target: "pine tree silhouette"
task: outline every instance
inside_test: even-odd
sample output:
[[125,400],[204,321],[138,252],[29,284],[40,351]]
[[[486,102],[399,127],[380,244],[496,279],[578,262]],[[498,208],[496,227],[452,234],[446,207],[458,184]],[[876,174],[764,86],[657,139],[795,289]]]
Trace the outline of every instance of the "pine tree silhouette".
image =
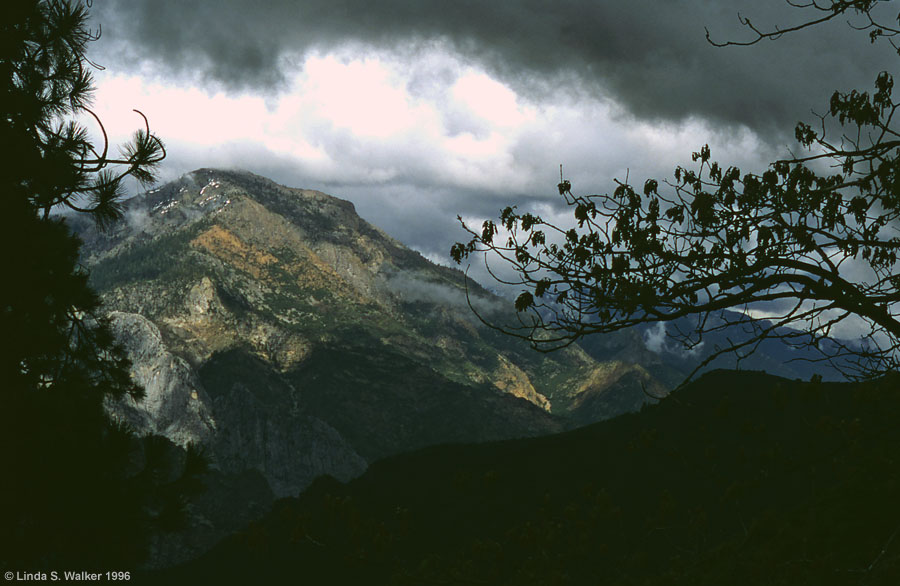
[[151,449],[152,440],[138,438],[106,415],[103,402],[108,398],[144,395],[129,377],[129,363],[99,315],[99,299],[88,285],[88,275],[78,263],[80,242],[52,209],[64,208],[91,215],[102,227],[121,217],[122,181],[129,175],[145,183],[154,181],[153,170],[166,154],[162,143],[145,124],[122,149],[119,159],[108,156],[109,145],[92,145],[84,128],[70,119],[81,113],[93,114],[87,107],[92,86],[91,65],[84,53],[86,44],[98,37],[86,28],[87,5],[66,0],[18,0],[5,7],[0,27],[0,111],[0,140],[5,152],[0,174],[3,201],[0,213],[0,249],[3,260],[3,283],[0,287],[0,569],[25,571],[97,568],[101,571],[132,568],[145,556],[148,536],[164,524],[170,527],[183,509],[185,493],[193,475],[203,470],[194,453]]

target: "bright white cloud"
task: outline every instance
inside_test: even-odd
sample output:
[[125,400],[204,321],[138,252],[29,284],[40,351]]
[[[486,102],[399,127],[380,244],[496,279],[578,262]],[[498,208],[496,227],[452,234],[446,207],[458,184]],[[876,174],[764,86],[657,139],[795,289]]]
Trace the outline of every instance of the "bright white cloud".
[[170,151],[162,175],[166,179],[202,166],[241,167],[304,187],[316,187],[353,200],[369,219],[422,251],[443,254],[459,235],[454,216],[492,216],[510,204],[565,223],[572,215],[561,207],[556,188],[560,163],[578,193],[609,193],[616,187],[612,180],[628,178],[639,185],[647,177],[666,178],[676,164],[690,164],[690,152],[708,141],[722,164],[740,164],[746,171],[771,158],[752,132],[717,133],[709,124],[694,119],[679,125],[635,120],[605,96],[559,93],[537,104],[438,44],[414,56],[352,49],[299,57],[282,93],[275,95],[265,92],[222,93],[221,89],[188,85],[151,74],[116,75],[109,71],[98,73],[95,110],[105,124],[113,143],[121,143],[143,122],[130,109],[141,109]]
[[329,55],[324,57],[311,57],[306,62],[300,82],[295,87],[295,92],[305,96],[304,103],[314,117],[326,120],[338,128],[348,129],[355,135],[362,138],[386,139],[407,133],[423,122],[426,127],[434,127],[434,113],[426,106],[411,98],[399,73],[378,58],[368,58],[344,62],[339,61],[337,57]]
[[94,109],[114,136],[140,126],[140,119],[136,119],[130,108],[137,108],[146,114],[151,122],[153,131],[170,140],[183,140],[202,145],[212,145],[224,142],[257,141],[266,139],[259,122],[267,115],[264,98],[257,96],[228,96],[221,92],[209,93],[198,87],[183,87],[145,80],[137,76],[102,76],[98,82],[98,89],[95,95]]
[[535,107],[523,107],[519,102],[518,96],[510,88],[491,78],[484,73],[469,69],[450,89],[451,96],[467,108],[475,115],[494,126],[510,128],[515,128],[532,121],[536,118]]

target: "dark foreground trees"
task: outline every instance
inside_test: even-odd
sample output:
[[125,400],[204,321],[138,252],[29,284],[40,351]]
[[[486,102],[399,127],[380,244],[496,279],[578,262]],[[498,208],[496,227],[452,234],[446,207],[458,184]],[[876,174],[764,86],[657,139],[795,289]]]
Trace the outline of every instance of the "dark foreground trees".
[[79,243],[62,220],[51,216],[51,209],[61,207],[92,215],[101,226],[121,216],[122,180],[129,175],[145,183],[153,180],[152,170],[165,155],[162,143],[144,126],[117,156],[110,155],[107,143],[95,147],[74,117],[87,114],[91,88],[90,65],[84,54],[86,44],[96,37],[86,27],[86,6],[63,0],[19,0],[5,5],[0,27],[0,141],[4,152],[0,172],[0,251],[3,259],[0,297],[0,566],[4,571],[67,570],[80,569],[125,570],[143,556],[149,531],[169,517],[181,498],[164,469],[172,463],[158,457],[152,441],[141,442],[108,418],[102,404],[107,397],[141,396],[142,392],[130,379],[127,361],[96,314],[99,302],[78,262]]
[[[574,195],[570,182],[561,178],[559,192],[574,211],[574,224],[560,227],[509,206],[496,222],[486,221],[480,230],[463,225],[472,237],[468,242],[455,244],[450,253],[457,262],[481,251],[511,267],[523,290],[515,302],[519,323],[497,327],[530,341],[537,349],[555,349],[589,334],[610,332],[643,324],[692,321],[695,327],[671,332],[690,348],[702,342],[704,332],[740,325],[745,332],[743,338],[709,356],[709,361],[725,351],[750,352],[766,337],[780,336],[792,344],[822,349],[822,357],[851,376],[868,377],[900,367],[900,275],[898,269],[900,198],[900,129],[896,125],[892,74],[882,71],[868,91],[835,92],[815,126],[800,122],[794,132],[803,154],[774,162],[760,175],[716,163],[706,145],[693,155],[694,168],[676,168],[673,178],[661,182],[651,179],[639,187],[619,182],[612,195]],[[897,47],[900,21],[884,23],[875,18],[879,0],[815,0],[800,7],[813,13],[809,20],[788,30],[762,31],[747,20],[742,21],[753,35],[749,44],[836,18],[847,18],[874,41]],[[836,325],[854,320],[864,327],[866,338],[858,343],[825,342]],[[773,316],[768,322],[751,319],[754,310]]]

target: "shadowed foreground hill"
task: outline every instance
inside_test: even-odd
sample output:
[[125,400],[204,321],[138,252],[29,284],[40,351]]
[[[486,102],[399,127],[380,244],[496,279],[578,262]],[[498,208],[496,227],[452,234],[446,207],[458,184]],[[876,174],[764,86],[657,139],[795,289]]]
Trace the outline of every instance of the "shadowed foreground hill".
[[198,561],[151,578],[179,583],[248,580],[258,583],[348,584],[787,584],[897,584],[900,574],[900,460],[900,381],[896,378],[861,385],[791,382],[765,374],[715,371],[660,405],[572,432],[548,437],[488,444],[435,447],[377,462],[361,477],[347,484],[321,478],[297,499],[280,500],[268,517],[231,537]]

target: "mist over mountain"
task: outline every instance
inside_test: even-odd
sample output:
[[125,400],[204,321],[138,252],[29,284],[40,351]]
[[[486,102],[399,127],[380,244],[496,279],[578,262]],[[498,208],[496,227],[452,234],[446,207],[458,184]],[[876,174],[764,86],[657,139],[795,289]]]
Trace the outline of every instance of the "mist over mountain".
[[[772,322],[762,318],[756,318],[734,311],[725,310],[711,315],[704,321],[706,330],[701,337],[696,334],[700,327],[697,317],[684,317],[671,322],[640,326],[606,335],[589,335],[578,341],[579,346],[593,358],[600,361],[617,360],[633,361],[642,365],[672,388],[682,383],[694,370],[700,368],[694,375],[719,369],[762,371],[789,379],[808,380],[814,376],[830,381],[840,382],[846,380],[846,374],[855,372],[853,358],[840,348],[862,348],[863,341],[827,338],[816,347],[807,345],[808,336],[801,330],[785,327],[775,328],[772,336],[742,347],[736,352],[724,352],[701,368],[701,363],[716,352],[754,339],[755,333],[772,327]],[[687,335],[698,343],[689,349],[684,346],[682,338]]]

